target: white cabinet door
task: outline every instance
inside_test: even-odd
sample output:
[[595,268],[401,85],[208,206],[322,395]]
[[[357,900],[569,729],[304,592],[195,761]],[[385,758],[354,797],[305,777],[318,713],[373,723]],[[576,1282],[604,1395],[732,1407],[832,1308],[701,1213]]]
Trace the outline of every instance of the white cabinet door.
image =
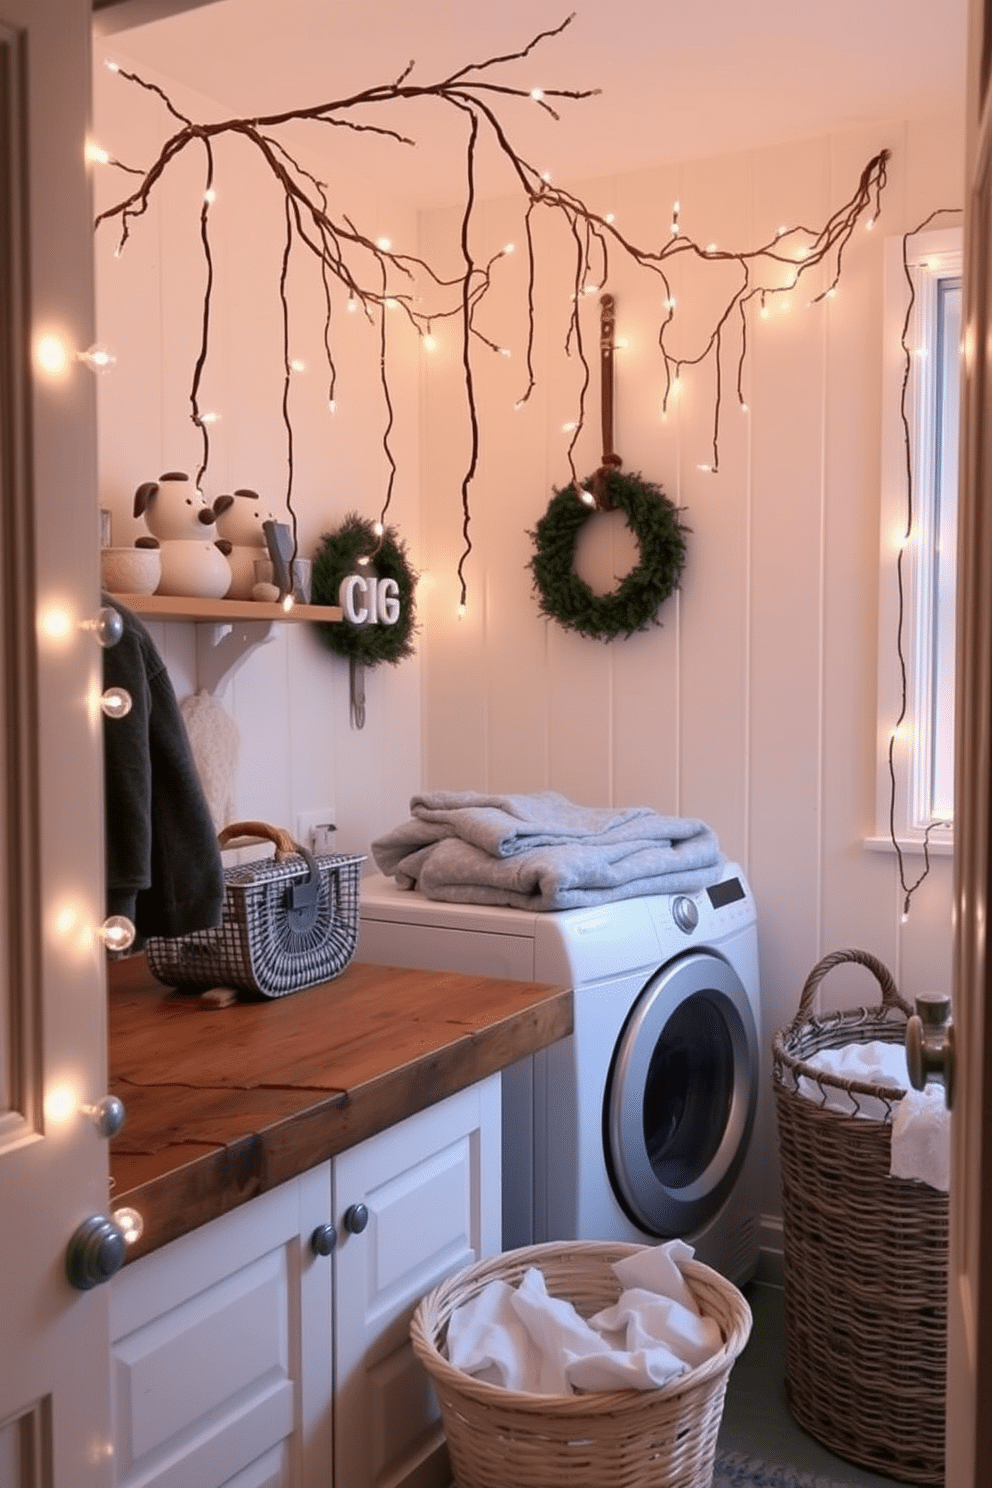
[[327,1488],[332,1472],[331,1355],[326,1324],[332,1308],[332,1262],[315,1254],[310,1241],[315,1228],[330,1221],[331,1169],[326,1163],[126,1267],[110,1284],[117,1488]]
[[[409,1345],[409,1322],[419,1298],[449,1273],[500,1250],[500,1077],[496,1075],[413,1116],[334,1159],[335,1215],[339,1238],[335,1255],[335,1488],[392,1488],[400,1483],[421,1488],[450,1482],[436,1404],[426,1376]],[[358,1232],[348,1226],[357,1206],[363,1206],[368,1221]]]

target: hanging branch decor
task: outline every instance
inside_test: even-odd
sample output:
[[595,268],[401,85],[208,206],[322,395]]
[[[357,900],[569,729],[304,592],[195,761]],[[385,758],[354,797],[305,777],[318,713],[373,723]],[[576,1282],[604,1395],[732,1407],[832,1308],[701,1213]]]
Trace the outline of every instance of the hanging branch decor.
[[[513,100],[529,100],[557,120],[556,104],[585,99],[599,90],[538,89],[503,81],[506,70],[572,24],[570,15],[560,25],[541,32],[522,48],[466,65],[431,83],[414,84],[412,61],[396,79],[335,100],[265,116],[199,123],[181,113],[161,88],[122,68],[112,67],[125,80],[158,96],[179,128],[166,139],[156,160],[146,170],[125,165],[103,150],[98,158],[139,178],[130,194],[98,215],[95,225],[117,223],[121,253],[168,168],[190,148],[203,150],[205,166],[199,240],[208,271],[204,295],[201,345],[191,388],[191,418],[202,434],[201,479],[209,462],[208,418],[199,408],[198,389],[209,351],[213,273],[210,239],[215,143],[223,136],[239,139],[259,157],[272,179],[285,220],[284,254],[277,287],[284,324],[283,419],[286,427],[287,501],[295,533],[287,275],[291,255],[299,249],[314,258],[321,274],[327,310],[324,339],[331,406],[337,373],[331,336],[331,290],[335,285],[380,328],[380,362],[384,411],[382,442],[390,474],[378,521],[384,527],[392,496],[395,465],[390,447],[392,408],[386,364],[386,313],[390,306],[425,341],[438,321],[454,320],[460,327],[469,451],[461,484],[463,547],[457,568],[462,608],[467,598],[466,565],[472,551],[470,500],[480,452],[480,429],[475,387],[475,356],[501,351],[479,328],[476,318],[509,245],[487,258],[479,256],[475,235],[480,138],[484,135],[510,168],[524,200],[523,229],[528,257],[526,383],[517,406],[527,402],[534,390],[535,302],[535,211],[549,211],[565,224],[574,245],[574,296],[564,352],[582,363],[582,384],[567,458],[573,483],[578,483],[572,454],[583,427],[588,371],[578,307],[592,279],[605,287],[614,253],[660,279],[664,311],[657,338],[665,409],[684,368],[713,363],[715,388],[710,462],[703,468],[718,470],[727,328],[735,318],[739,323],[735,386],[742,406],[749,314],[766,311],[769,298],[794,290],[802,279],[822,264],[829,277],[829,286],[813,296],[812,304],[833,293],[840,278],[843,255],[861,218],[870,226],[879,211],[889,152],[884,149],[866,164],[852,197],[818,229],[781,227],[774,237],[745,252],[703,247],[682,230],[676,203],[668,235],[659,248],[641,247],[625,237],[610,215],[602,216],[533,167],[515,148],[499,111]],[[367,109],[427,99],[447,105],[465,132],[464,203],[458,235],[462,272],[447,280],[421,258],[399,253],[361,230],[348,213],[329,201],[327,187],[302,166],[279,136],[281,128],[303,122],[374,134],[406,147],[415,142],[394,128],[367,123]],[[703,263],[736,268],[736,284],[696,351],[674,350],[678,322],[669,274],[670,265],[686,255]]]

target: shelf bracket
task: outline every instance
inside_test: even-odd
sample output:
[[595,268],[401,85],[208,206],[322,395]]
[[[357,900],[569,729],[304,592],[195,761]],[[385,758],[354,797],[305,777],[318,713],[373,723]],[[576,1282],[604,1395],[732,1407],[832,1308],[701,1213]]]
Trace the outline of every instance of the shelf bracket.
[[254,648],[273,639],[274,621],[269,619],[257,620],[238,620],[210,624],[201,621],[195,625],[196,646],[197,687],[217,696],[225,689],[230,677]]

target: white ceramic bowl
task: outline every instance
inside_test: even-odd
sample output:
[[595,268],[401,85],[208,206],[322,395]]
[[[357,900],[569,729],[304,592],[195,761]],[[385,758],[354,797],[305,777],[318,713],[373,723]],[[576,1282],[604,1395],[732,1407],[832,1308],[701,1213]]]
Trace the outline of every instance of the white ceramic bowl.
[[161,577],[161,556],[158,548],[110,547],[101,550],[101,586],[109,593],[123,596],[155,593]]

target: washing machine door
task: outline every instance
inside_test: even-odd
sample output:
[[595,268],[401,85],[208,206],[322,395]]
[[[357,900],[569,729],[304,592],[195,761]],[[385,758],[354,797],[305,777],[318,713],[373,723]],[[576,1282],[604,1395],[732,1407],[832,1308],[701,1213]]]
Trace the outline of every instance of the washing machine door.
[[618,1198],[631,1219],[648,1233],[667,1238],[690,1235],[704,1226],[719,1210],[741,1172],[752,1130],[758,1094],[759,1054],[757,1028],[745,989],[733,968],[715,952],[703,949],[666,964],[653,976],[634,1005],[615,1050],[604,1103],[604,1141],[608,1168]]

